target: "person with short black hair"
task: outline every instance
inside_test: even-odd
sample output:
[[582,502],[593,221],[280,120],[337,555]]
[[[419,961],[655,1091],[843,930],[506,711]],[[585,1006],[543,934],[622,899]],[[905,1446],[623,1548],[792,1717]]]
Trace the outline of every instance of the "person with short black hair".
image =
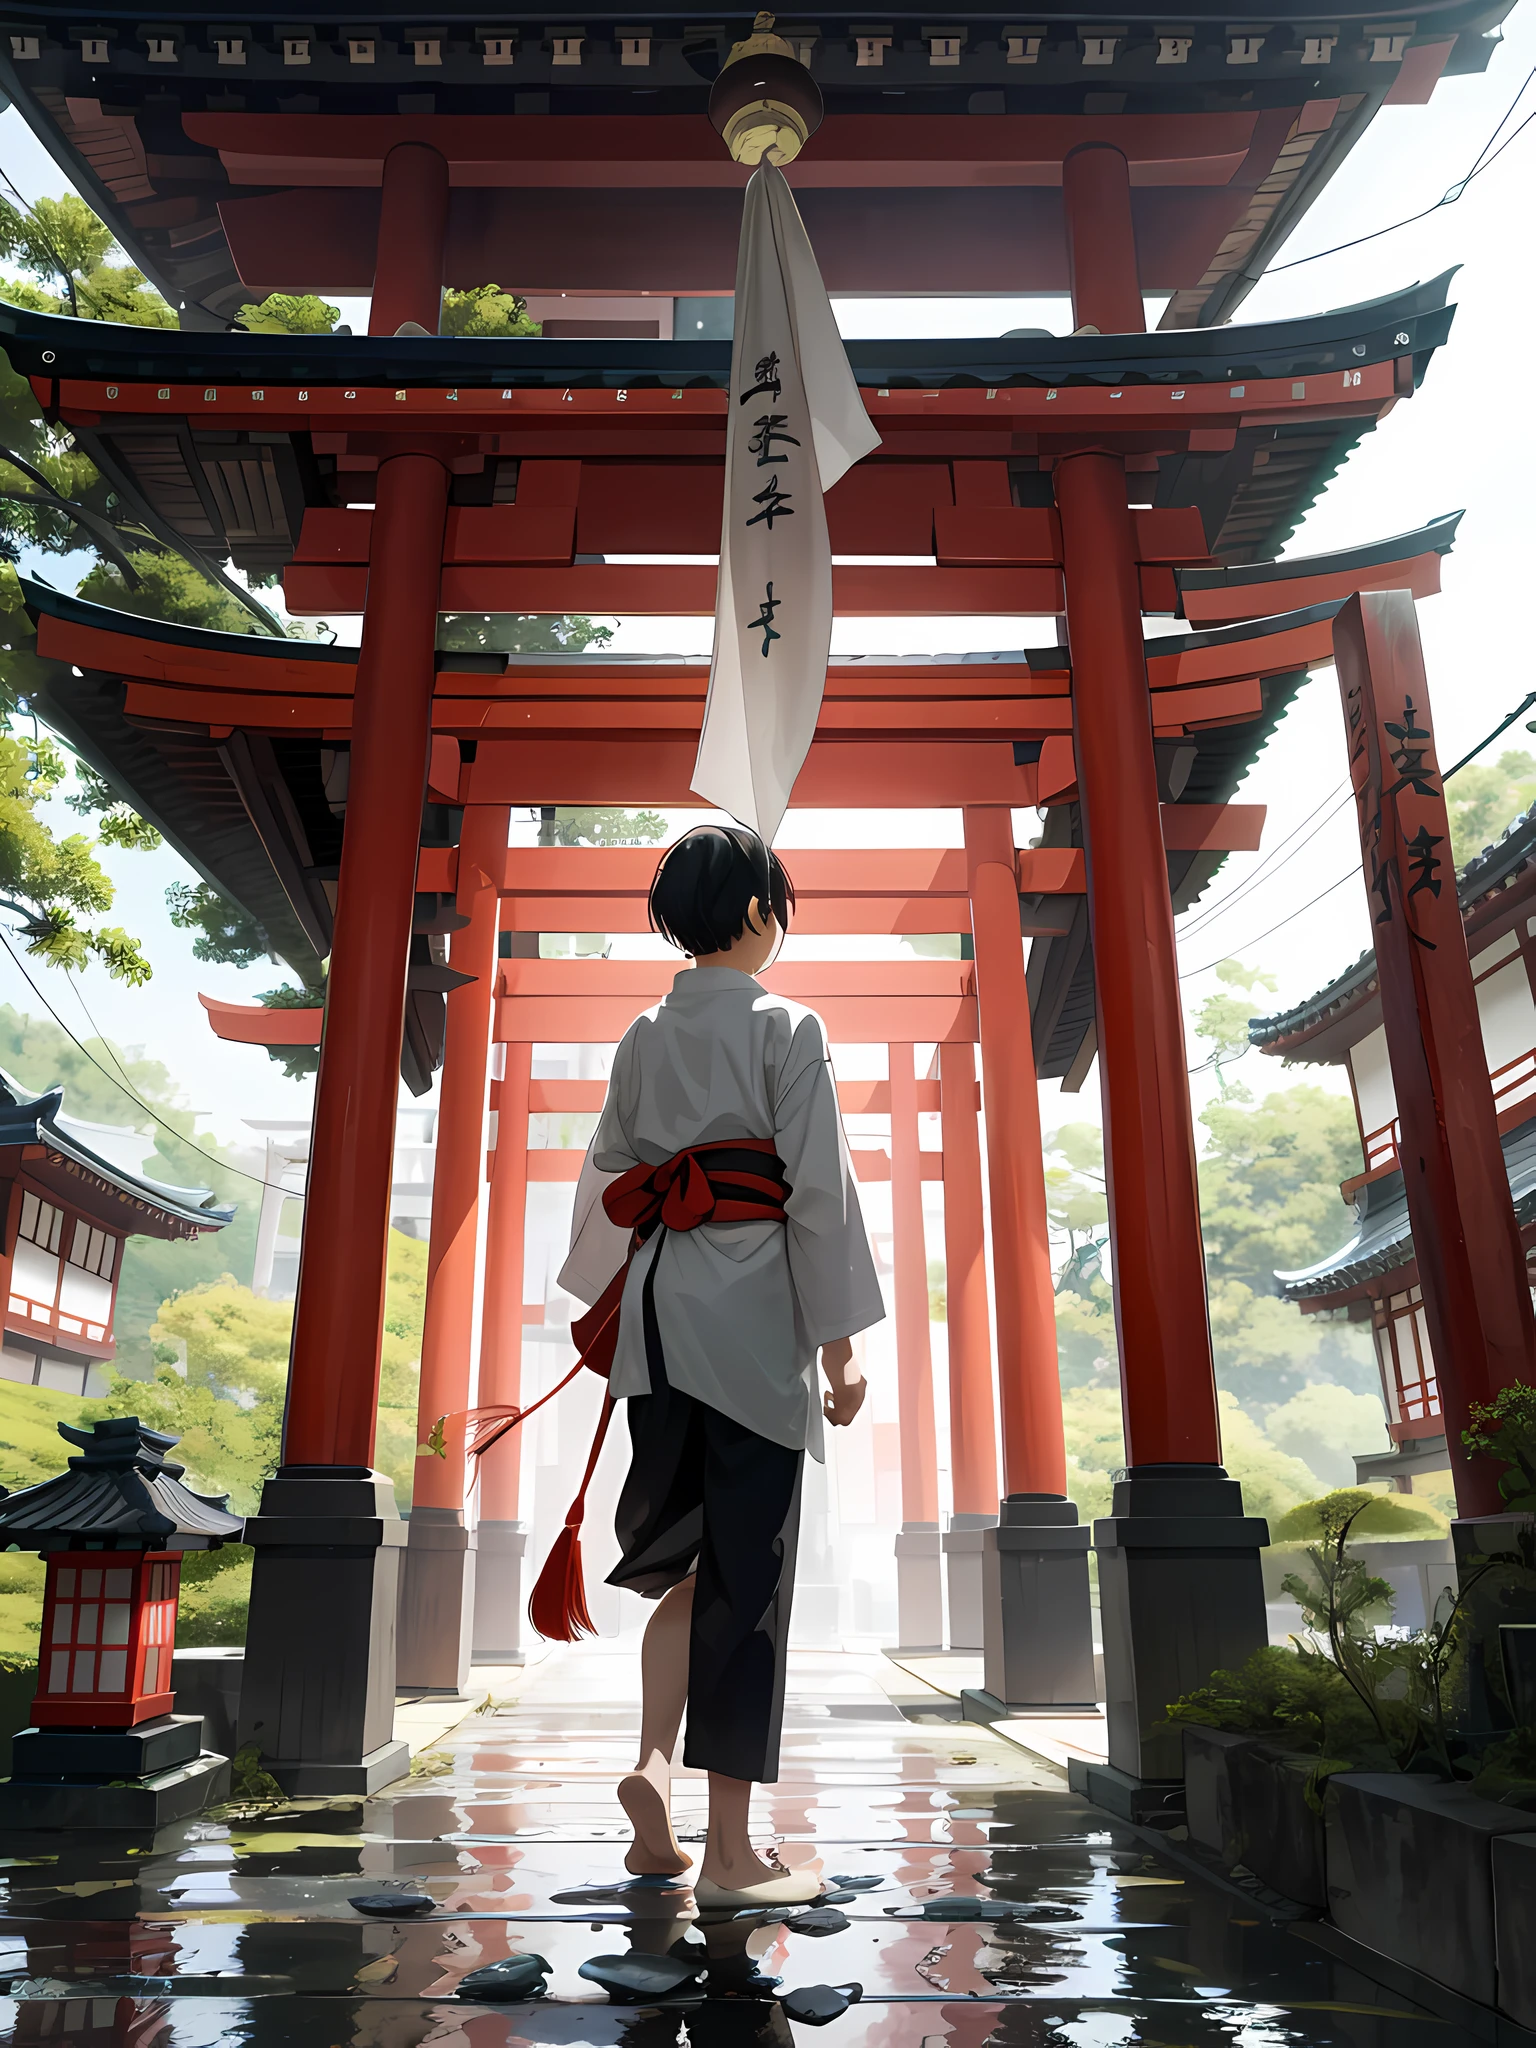
[[[709,1772],[709,1827],[695,1893],[701,1906],[784,1905],[817,1896],[819,1880],[762,1862],[749,1843],[748,1807],[752,1783],[776,1781],[803,1456],[823,1457],[822,1423],[850,1424],[865,1398],[850,1339],[885,1315],[859,1205],[821,1019],[754,979],[776,954],[794,907],[793,887],[780,860],[746,827],[709,825],[691,829],[662,857],[649,895],[652,926],[697,963],[677,973],[670,995],[631,1025],[615,1055],[604,1109],[585,1161],[562,1286],[583,1301],[618,1304],[609,1393],[626,1401],[633,1455],[615,1519],[622,1554],[608,1581],[659,1601],[644,1636],[640,1760],[618,1791],[636,1832],[627,1867],[638,1874],[680,1875],[689,1865],[671,1827],[668,1788],[685,1702],[688,1722],[683,1764]],[[828,1389],[819,1403],[812,1390],[818,1350]]]

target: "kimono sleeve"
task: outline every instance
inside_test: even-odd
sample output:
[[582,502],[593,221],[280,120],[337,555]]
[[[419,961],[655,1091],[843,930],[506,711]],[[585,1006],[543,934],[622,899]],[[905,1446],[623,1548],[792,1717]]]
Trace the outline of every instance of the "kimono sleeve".
[[610,1220],[601,1200],[608,1184],[639,1161],[627,1133],[633,1115],[635,1068],[632,1029],[617,1050],[602,1113],[585,1156],[577,1187],[568,1257],[558,1276],[558,1286],[577,1299],[590,1304],[596,1302],[627,1256],[630,1232]]
[[885,1310],[860,1207],[821,1020],[807,1012],[797,1021],[775,1109],[775,1144],[792,1190],[786,1206],[789,1268],[802,1323],[809,1341],[816,1346],[859,1332],[884,1318]]

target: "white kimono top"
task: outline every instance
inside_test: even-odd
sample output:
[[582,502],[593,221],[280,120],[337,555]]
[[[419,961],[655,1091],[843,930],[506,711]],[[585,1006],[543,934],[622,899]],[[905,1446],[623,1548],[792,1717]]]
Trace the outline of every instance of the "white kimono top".
[[814,1379],[817,1347],[873,1325],[885,1312],[857,1196],[822,1023],[815,1013],[769,992],[740,969],[708,965],[679,971],[669,996],[633,1023],[617,1050],[601,1119],[589,1147],[577,1192],[570,1253],[558,1281],[585,1303],[595,1302],[624,1261],[631,1233],[609,1221],[601,1200],[607,1182],[640,1163],[659,1165],[691,1145],[744,1137],[773,1140],[790,1186],[785,1222],[746,1222],[659,1232],[637,1253],[625,1287],[610,1389],[619,1399],[650,1392],[640,1297],[649,1266],[657,1260],[654,1299],[668,1383],[775,1442],[823,1457],[822,1411]]

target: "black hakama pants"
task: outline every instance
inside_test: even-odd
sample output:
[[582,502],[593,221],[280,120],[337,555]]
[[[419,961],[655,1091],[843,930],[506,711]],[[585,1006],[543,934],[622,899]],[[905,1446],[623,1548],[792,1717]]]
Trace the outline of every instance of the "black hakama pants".
[[777,1781],[804,1451],[777,1444],[669,1384],[650,1289],[642,1289],[651,1393],[627,1399],[632,1459],[614,1517],[622,1557],[606,1581],[654,1600],[694,1574],[684,1766],[767,1784]]

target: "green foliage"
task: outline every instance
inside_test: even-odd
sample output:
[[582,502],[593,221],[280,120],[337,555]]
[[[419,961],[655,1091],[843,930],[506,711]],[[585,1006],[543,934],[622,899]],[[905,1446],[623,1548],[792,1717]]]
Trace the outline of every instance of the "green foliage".
[[238,326],[251,333],[286,334],[297,336],[327,334],[333,332],[340,318],[340,308],[329,304],[317,296],[272,293],[259,303],[247,303],[238,309],[234,319]]
[[557,808],[541,822],[539,837],[540,845],[574,846],[585,845],[601,846],[655,844],[666,837],[669,829],[664,817],[652,811],[630,811],[609,807]]
[[252,614],[243,604],[178,555],[142,549],[130,552],[129,560],[139,582],[131,587],[119,566],[100,562],[81,581],[77,593],[86,600],[124,612],[212,630],[245,633],[252,629]]
[[55,792],[68,770],[65,758],[51,738],[23,732],[0,736],[0,910],[10,915],[29,955],[54,965],[78,970],[94,955],[115,978],[137,987],[149,979],[152,971],[138,944],[120,929],[81,921],[101,916],[113,903],[114,887],[94,856],[94,843],[80,832],[58,839],[36,814],[38,804]]
[[[105,258],[116,248],[110,231],[75,193],[58,198],[42,197],[23,210],[0,198],[0,256],[40,281],[31,287],[0,279],[0,295],[32,309],[115,323],[173,329],[179,325],[177,314],[134,266],[109,264]],[[38,287],[41,283],[57,284],[58,297]]]
[[441,308],[438,330],[443,334],[466,338],[538,336],[542,333],[541,325],[528,319],[525,300],[493,283],[463,291],[445,291]]
[[259,921],[205,881],[172,883],[164,893],[171,924],[179,929],[197,932],[192,948],[194,958],[244,968],[260,960],[275,959],[267,933]]
[[583,651],[607,645],[616,630],[582,615],[448,614],[439,617],[437,646],[445,652],[499,652],[521,655]]
[[1536,1387],[1519,1382],[1501,1389],[1490,1404],[1474,1403],[1468,1408],[1472,1426],[1463,1432],[1463,1443],[1470,1451],[1495,1458],[1507,1466],[1498,1481],[1500,1494],[1508,1506],[1523,1509],[1536,1508]]
[[1211,1139],[1199,1162],[1202,1221],[1208,1266],[1214,1279],[1242,1283],[1255,1295],[1275,1293],[1274,1271],[1301,1268],[1335,1247],[1347,1219],[1339,1193],[1339,1182],[1362,1169],[1357,1124],[1349,1099],[1306,1083],[1266,1097],[1257,1108],[1230,1100],[1211,1103],[1201,1115]]
[[[1063,1410],[1069,1469],[1069,1490],[1085,1520],[1109,1512],[1111,1474],[1126,1464],[1119,1389],[1115,1384],[1083,1384],[1064,1389]],[[1220,1395],[1224,1464],[1243,1485],[1245,1509],[1256,1516],[1279,1517],[1299,1502],[1315,1496],[1317,1478],[1301,1461],[1281,1454],[1230,1394]]]
[[1377,1729],[1367,1709],[1337,1667],[1322,1658],[1299,1656],[1294,1648],[1271,1645],[1257,1651],[1236,1671],[1216,1670],[1207,1683],[1168,1705],[1167,1716],[1172,1722],[1212,1727],[1231,1732],[1278,1736],[1301,1750],[1323,1758],[1359,1757],[1377,1747]]
[[[301,1080],[318,1074],[321,1047],[317,1044],[273,1046],[266,1048],[268,1057],[280,1066],[290,1080]],[[272,1009],[311,1009],[323,1007],[325,995],[324,987],[284,983],[277,988],[263,992],[258,999],[263,1006]]]
[[947,1278],[945,1264],[942,1259],[930,1259],[927,1263],[927,1277],[930,1321],[947,1322]]
[[1045,1137],[1047,1213],[1053,1228],[1066,1231],[1074,1247],[1077,1235],[1103,1232],[1108,1220],[1102,1130],[1096,1125],[1080,1121],[1060,1128]]
[[262,1766],[259,1745],[253,1742],[240,1747],[231,1758],[231,1791],[234,1798],[244,1802],[281,1803],[286,1797],[280,1785]]
[[1488,764],[1473,763],[1459,772],[1445,790],[1451,829],[1452,856],[1457,870],[1501,836],[1512,820],[1536,802],[1536,760],[1529,751],[1509,750]]
[[1196,1014],[1196,1034],[1210,1041],[1215,1049],[1211,1059],[1223,1097],[1251,1099],[1245,1089],[1228,1086],[1222,1069],[1250,1051],[1249,1024],[1255,1008],[1254,990],[1261,988],[1271,992],[1279,986],[1275,976],[1231,959],[1219,963],[1215,971],[1221,983],[1239,994],[1214,994],[1204,1000]]
[[1306,1386],[1264,1417],[1265,1431],[1280,1450],[1299,1458],[1325,1482],[1338,1487],[1354,1480],[1354,1452],[1382,1451],[1387,1445],[1384,1412],[1377,1393],[1356,1393],[1338,1384],[1319,1383]]
[[1339,1489],[1319,1498],[1301,1502],[1270,1526],[1272,1543],[1333,1541],[1341,1524],[1348,1520],[1356,1538],[1397,1538],[1429,1540],[1446,1536],[1449,1526],[1444,1516],[1427,1504],[1411,1504],[1405,1497],[1352,1487]]
[[[180,1648],[232,1647],[244,1645],[252,1576],[252,1554],[245,1545],[230,1545],[219,1551],[190,1555],[183,1567],[181,1595],[178,1608],[177,1643]],[[189,1581],[186,1564],[201,1554],[216,1560],[228,1560],[227,1568],[214,1577]]]

